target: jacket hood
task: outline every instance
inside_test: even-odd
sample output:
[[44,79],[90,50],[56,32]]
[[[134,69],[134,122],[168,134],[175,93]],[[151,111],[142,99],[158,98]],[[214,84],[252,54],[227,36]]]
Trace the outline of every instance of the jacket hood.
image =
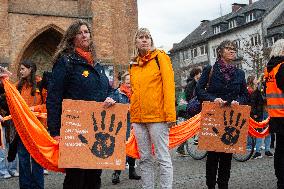
[[279,64],[283,62],[284,62],[284,56],[278,56],[276,57],[272,56],[267,65],[267,71],[269,72],[275,67]]

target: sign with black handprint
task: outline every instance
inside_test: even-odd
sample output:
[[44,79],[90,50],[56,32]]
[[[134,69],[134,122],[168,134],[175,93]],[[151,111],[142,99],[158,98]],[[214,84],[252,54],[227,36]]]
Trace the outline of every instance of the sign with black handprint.
[[200,133],[198,147],[203,150],[212,151],[231,153],[235,153],[242,154],[246,152],[246,145],[248,129],[248,122],[250,115],[250,106],[241,105],[221,106],[217,103],[208,102],[204,102],[202,106],[201,119],[201,131]]
[[109,108],[104,108],[102,103],[91,101],[69,100],[64,100],[63,103],[62,119],[61,136],[62,140],[60,143],[60,151],[59,166],[63,168],[74,168],[97,169],[106,169],[123,170],[125,167],[125,157],[126,121],[127,119],[128,105],[122,104],[116,104]]

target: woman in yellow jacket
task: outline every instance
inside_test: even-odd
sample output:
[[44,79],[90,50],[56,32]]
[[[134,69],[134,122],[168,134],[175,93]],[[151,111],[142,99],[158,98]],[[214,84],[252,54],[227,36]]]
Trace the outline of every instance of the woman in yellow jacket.
[[173,174],[173,169],[170,155],[168,147],[169,139],[169,127],[174,124],[176,120],[175,101],[175,91],[174,74],[171,63],[171,60],[165,52],[155,49],[152,37],[148,29],[144,28],[140,28],[136,33],[134,41],[135,45],[133,62],[132,60],[129,70],[130,74],[131,86],[133,93],[130,100],[130,106],[131,122],[134,129],[138,144],[139,151],[141,159],[140,164],[143,184],[143,188],[154,189],[155,180],[154,179],[154,159],[152,155],[152,144],[154,144],[155,154],[157,160],[160,166],[160,182],[161,188],[172,188]]

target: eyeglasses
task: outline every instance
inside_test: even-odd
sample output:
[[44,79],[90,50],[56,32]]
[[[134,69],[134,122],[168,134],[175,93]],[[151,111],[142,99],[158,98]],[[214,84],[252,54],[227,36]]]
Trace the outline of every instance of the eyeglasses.
[[236,52],[236,48],[232,47],[225,47],[226,50],[227,48],[227,50]]

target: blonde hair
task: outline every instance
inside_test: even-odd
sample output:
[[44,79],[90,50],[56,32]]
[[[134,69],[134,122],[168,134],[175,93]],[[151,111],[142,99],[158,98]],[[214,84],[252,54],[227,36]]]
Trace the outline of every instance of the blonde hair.
[[134,42],[133,40],[134,48],[132,58],[133,59],[135,59],[139,54],[139,50],[136,45],[136,41],[138,37],[142,34],[145,34],[149,36],[151,40],[151,49],[149,50],[154,50],[155,48],[152,36],[151,35],[149,29],[145,28],[139,28],[136,33],[134,37]]
[[274,43],[274,44],[271,49],[270,58],[279,56],[283,56],[284,46],[284,39],[280,39],[278,40]]

